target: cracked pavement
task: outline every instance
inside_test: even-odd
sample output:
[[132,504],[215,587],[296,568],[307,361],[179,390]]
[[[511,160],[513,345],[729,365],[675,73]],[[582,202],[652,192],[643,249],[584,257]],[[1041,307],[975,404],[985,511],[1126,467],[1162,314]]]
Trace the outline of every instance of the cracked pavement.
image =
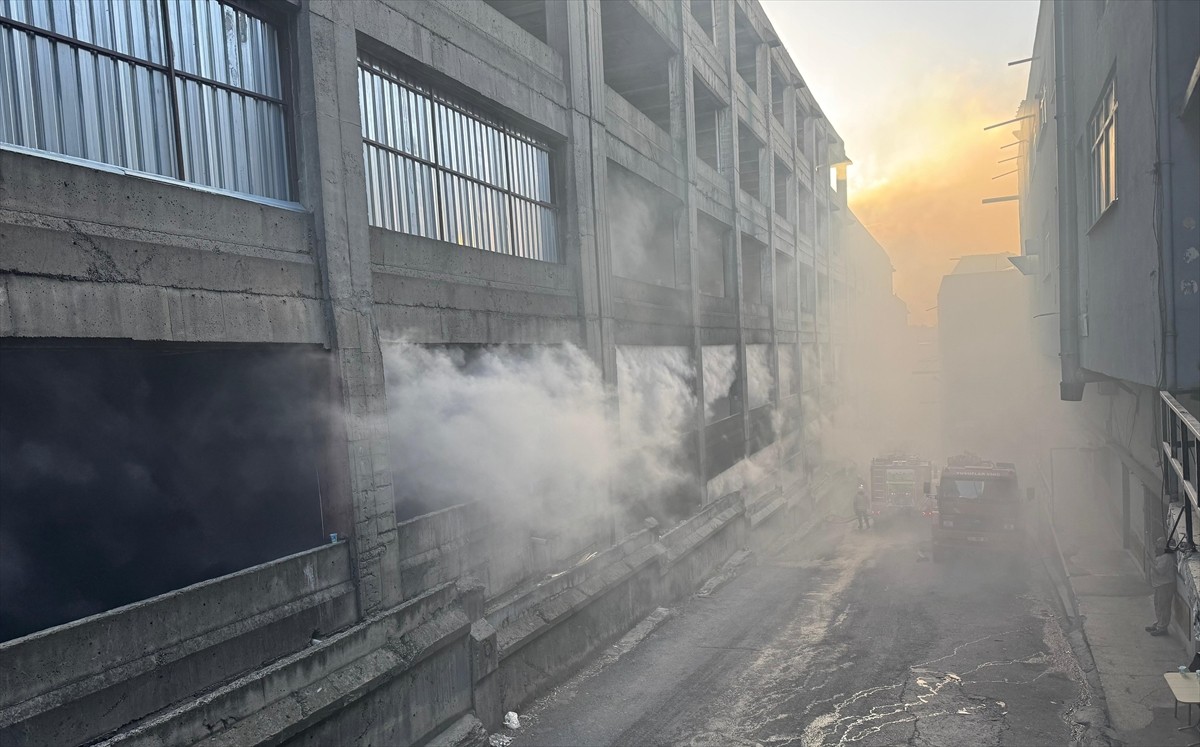
[[919,519],[866,532],[826,524],[772,556],[756,558],[740,575],[710,597],[691,597],[634,647],[620,647],[531,706],[512,745],[792,745],[812,747],[851,745],[1020,745],[1065,744],[1084,738],[1084,729],[1071,718],[1092,708],[1076,661],[1049,601],[1051,593],[1034,553],[1015,559],[979,556],[937,564],[919,559],[918,550],[928,538],[929,527]]

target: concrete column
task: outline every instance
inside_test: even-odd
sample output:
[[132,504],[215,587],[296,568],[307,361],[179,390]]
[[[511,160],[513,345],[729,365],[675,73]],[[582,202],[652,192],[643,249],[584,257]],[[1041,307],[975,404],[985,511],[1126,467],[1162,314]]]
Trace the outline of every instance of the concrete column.
[[695,392],[698,403],[694,419],[697,430],[697,466],[698,493],[702,505],[708,503],[707,486],[707,444],[705,414],[705,387],[703,379],[702,340],[699,325],[699,261],[697,253],[698,222],[697,209],[697,191],[694,175],[697,162],[695,132],[694,81],[689,38],[686,28],[687,9],[683,7],[679,27],[681,32],[679,42],[681,51],[679,69],[682,103],[681,120],[683,128],[684,157],[687,179],[681,242],[686,249],[688,268],[693,360],[696,370]]
[[330,343],[335,353],[340,383],[339,413],[344,427],[351,526],[346,529],[351,537],[360,614],[364,616],[399,603],[402,598],[399,579],[398,550],[391,475],[383,361],[373,311],[372,281],[357,84],[357,42],[351,19],[352,3],[315,4],[300,14],[297,26],[298,60],[297,124],[303,199],[313,212]]
[[743,458],[749,441],[748,386],[746,371],[743,277],[744,273],[742,259],[742,223],[739,206],[740,198],[740,154],[738,132],[737,100],[740,77],[737,68],[736,50],[735,3],[714,3],[715,8],[724,10],[724,26],[728,30],[727,43],[723,46],[730,83],[730,106],[728,131],[730,162],[728,174],[733,206],[732,237],[732,247],[734,258],[734,275],[733,280],[737,297],[737,331],[736,344],[739,377],[738,386],[742,409],[740,413],[744,445]]
[[1130,472],[1127,466],[1121,462],[1122,490],[1122,536],[1123,548],[1127,550],[1131,548],[1131,507]]
[[[604,125],[607,109],[604,76],[601,9],[599,0],[583,0],[564,4],[572,17],[582,16],[582,21],[571,22],[583,30],[581,38],[573,38],[569,51],[572,86],[573,125],[578,124],[580,129],[572,135],[580,145],[572,155],[577,171],[577,185],[580,195],[590,194],[591,223],[579,227],[591,233],[581,239],[582,262],[591,278],[581,286],[580,294],[584,308],[589,348],[602,368],[605,382],[616,382],[615,342],[611,280],[611,256],[606,217],[607,135]],[[577,67],[581,73],[586,70],[586,77],[575,75]]]

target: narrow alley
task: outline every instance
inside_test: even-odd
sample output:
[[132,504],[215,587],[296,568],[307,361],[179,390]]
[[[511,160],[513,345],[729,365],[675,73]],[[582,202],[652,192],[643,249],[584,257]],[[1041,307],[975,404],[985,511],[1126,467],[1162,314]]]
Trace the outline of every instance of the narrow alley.
[[[1051,584],[1039,557],[1005,560],[983,554],[936,564],[927,560],[928,525],[918,517],[860,531],[834,518],[799,540],[748,562],[744,571],[719,590],[690,598],[636,645],[637,629],[599,662],[552,691],[524,715],[513,746],[578,744],[791,745],[814,747],[851,744],[1063,744],[1084,737],[1092,700],[1054,608]],[[1100,733],[1091,733],[1089,743],[1103,743]]]

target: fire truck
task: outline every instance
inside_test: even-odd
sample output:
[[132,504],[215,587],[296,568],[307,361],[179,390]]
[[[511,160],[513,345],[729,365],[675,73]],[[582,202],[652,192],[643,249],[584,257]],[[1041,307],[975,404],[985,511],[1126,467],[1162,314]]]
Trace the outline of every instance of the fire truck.
[[1002,462],[989,462],[970,454],[950,458],[942,473],[937,492],[937,512],[932,531],[933,560],[940,561],[953,550],[1001,550],[1017,552],[1024,547],[1024,523],[1015,465]]
[[893,455],[872,459],[870,471],[872,508],[875,513],[882,515],[910,515],[923,510],[930,487],[932,469],[929,461],[906,455]]

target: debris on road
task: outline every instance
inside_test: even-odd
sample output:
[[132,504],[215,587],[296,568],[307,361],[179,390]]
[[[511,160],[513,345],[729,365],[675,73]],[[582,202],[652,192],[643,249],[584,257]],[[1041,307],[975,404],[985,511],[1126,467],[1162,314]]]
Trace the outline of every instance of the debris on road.
[[491,734],[488,740],[489,747],[508,747],[513,741],[512,737],[501,734]]
[[519,716],[515,711],[510,711],[505,714],[504,720],[504,724],[507,728],[516,730],[521,728]]

